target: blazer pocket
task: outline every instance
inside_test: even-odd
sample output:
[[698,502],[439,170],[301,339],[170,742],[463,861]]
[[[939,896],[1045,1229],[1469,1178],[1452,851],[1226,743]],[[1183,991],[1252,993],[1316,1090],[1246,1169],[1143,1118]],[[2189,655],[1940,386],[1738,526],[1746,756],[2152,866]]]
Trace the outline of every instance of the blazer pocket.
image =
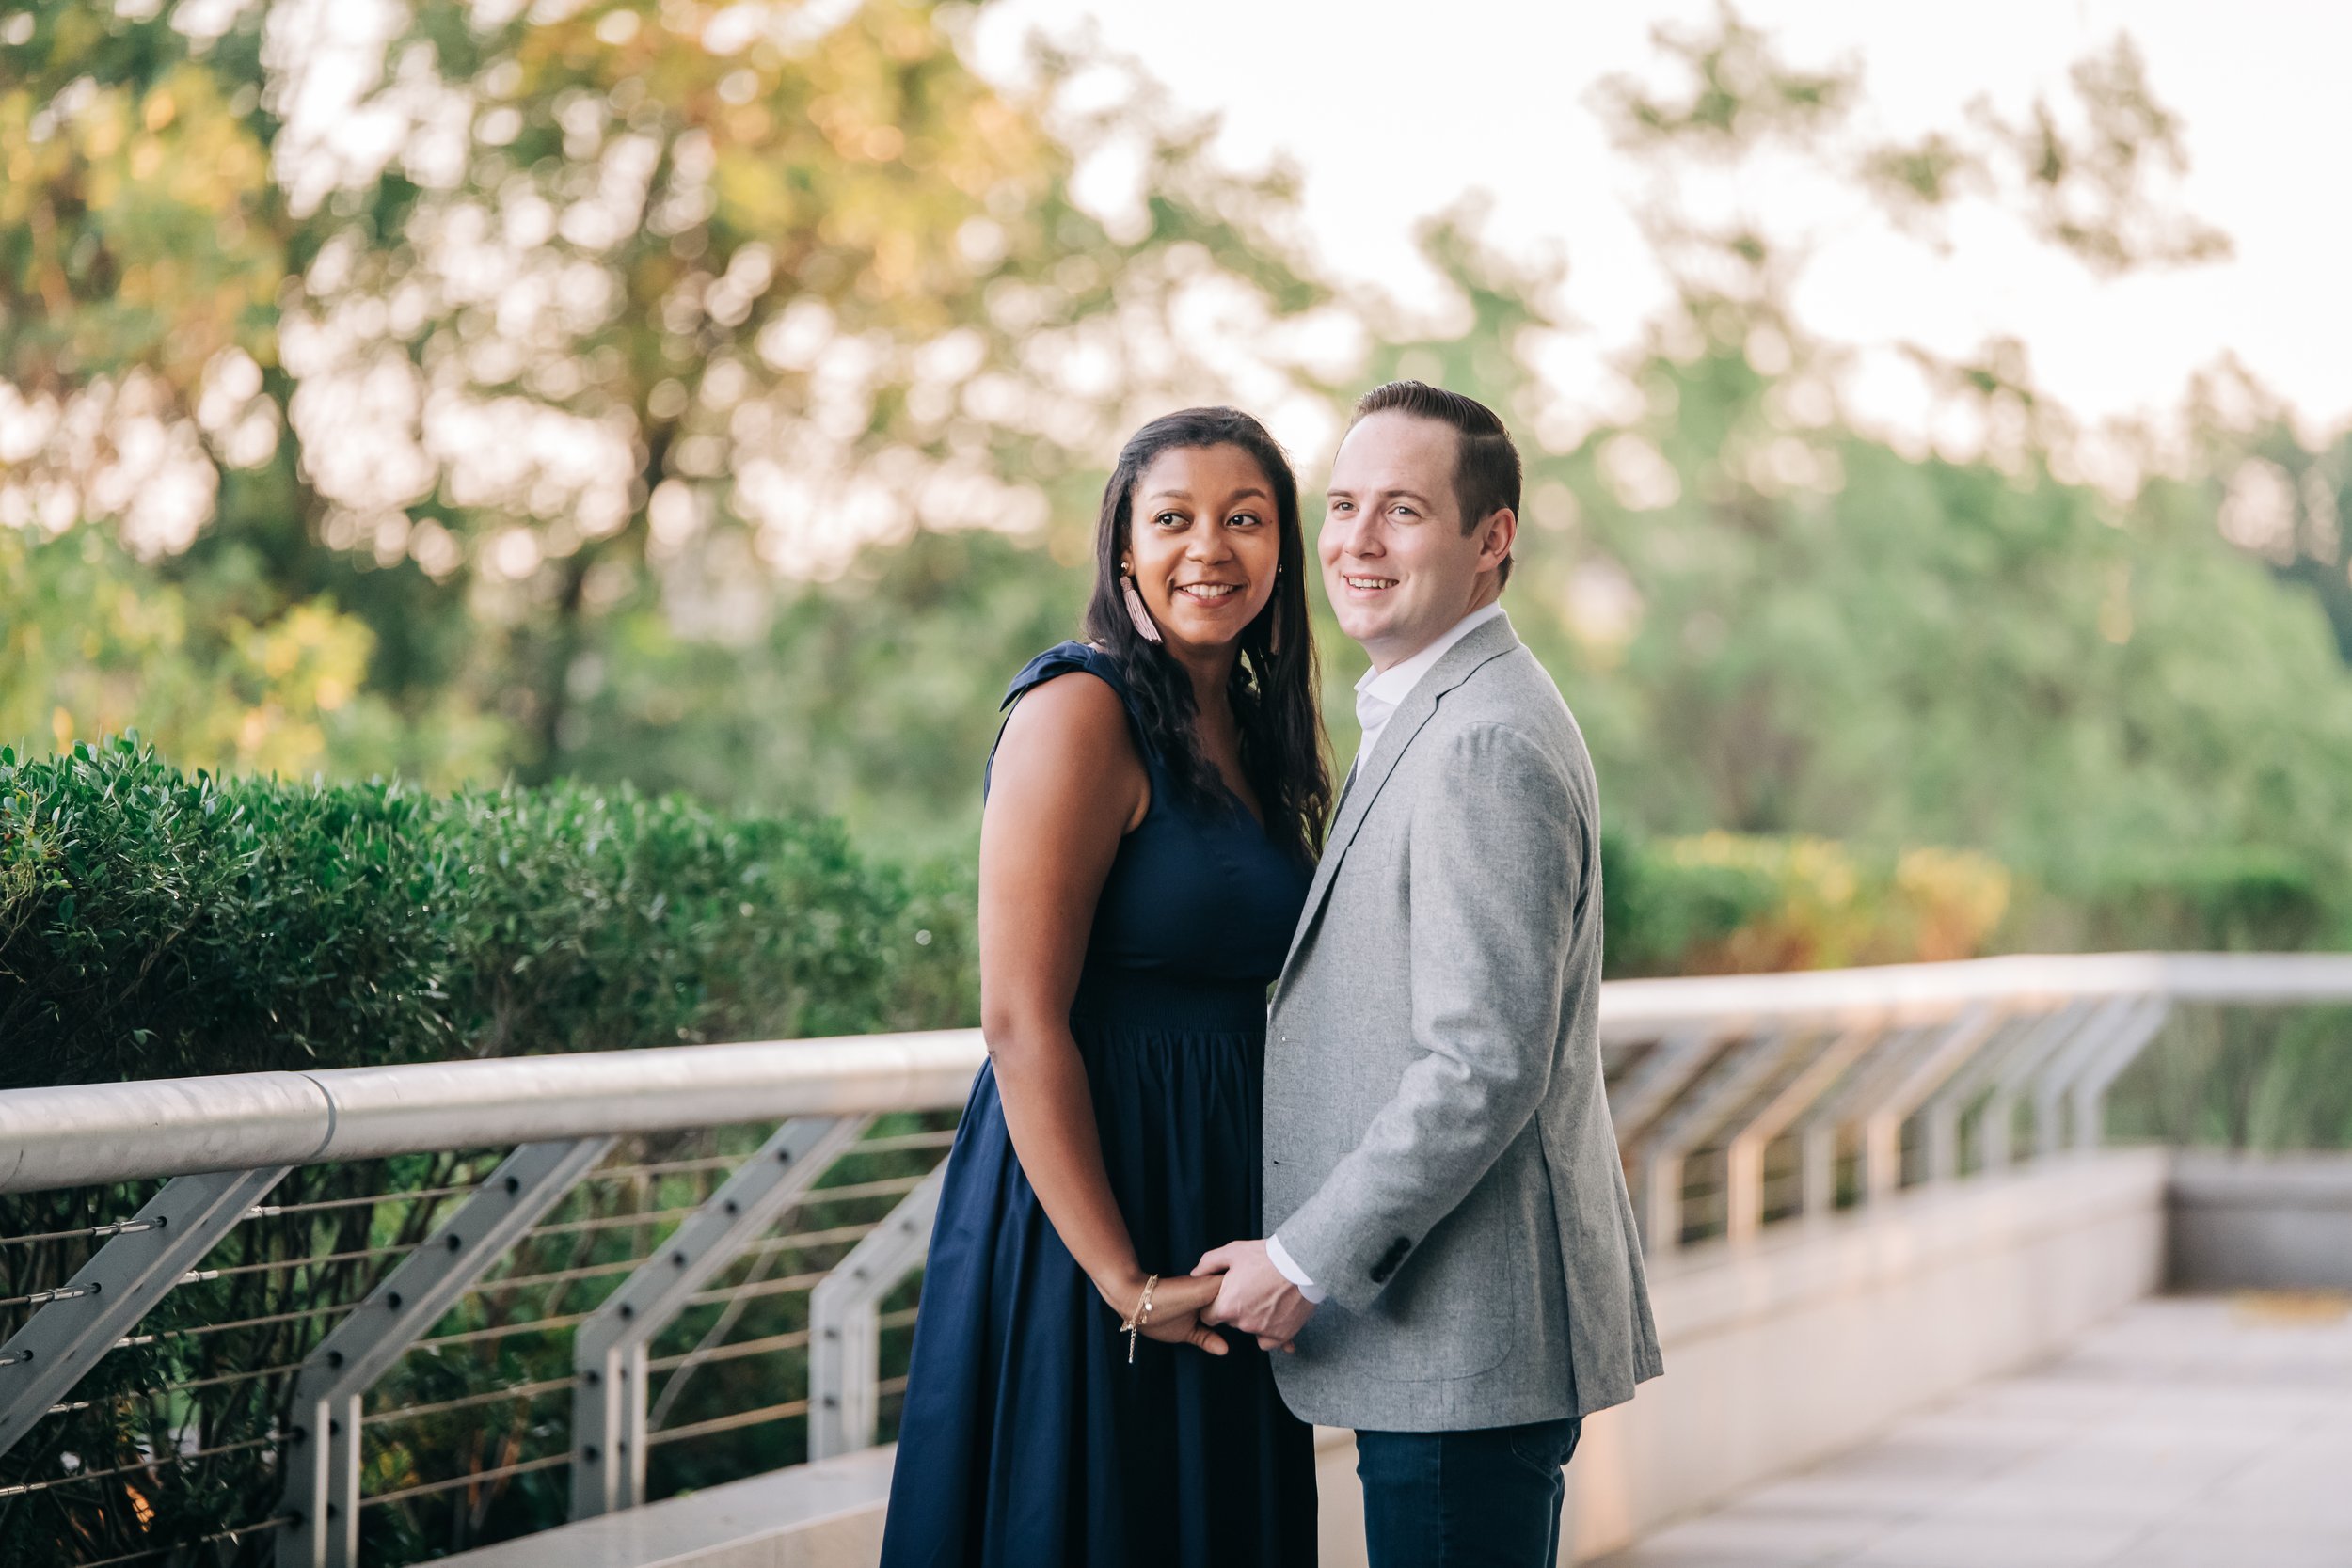
[[1390,1364],[1388,1375],[1404,1382],[1442,1381],[1478,1376],[1503,1363],[1516,1345],[1518,1316],[1527,1308],[1530,1279],[1524,1245],[1516,1244],[1493,1183],[1484,1183],[1405,1258],[1368,1318],[1380,1326],[1381,1354]]

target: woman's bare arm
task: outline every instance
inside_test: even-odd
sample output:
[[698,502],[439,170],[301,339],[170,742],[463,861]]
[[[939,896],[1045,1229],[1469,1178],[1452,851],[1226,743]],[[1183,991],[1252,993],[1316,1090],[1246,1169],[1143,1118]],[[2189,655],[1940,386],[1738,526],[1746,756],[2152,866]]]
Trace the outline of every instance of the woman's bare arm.
[[[981,832],[978,924],[983,1028],[1015,1154],[1056,1231],[1107,1304],[1123,1315],[1136,1305],[1146,1276],[1108,1184],[1087,1073],[1067,1022],[1100,893],[1123,834],[1140,822],[1149,803],[1149,779],[1131,740],[1121,700],[1104,681],[1073,674],[1037,687],[1017,704],[996,750]],[[1169,1279],[1156,1291],[1153,1325],[1168,1334],[1198,1309],[1188,1279]],[[1181,1337],[1222,1352],[1223,1340],[1202,1327]],[[1158,1267],[1181,1274],[1181,1260],[1154,1259]]]

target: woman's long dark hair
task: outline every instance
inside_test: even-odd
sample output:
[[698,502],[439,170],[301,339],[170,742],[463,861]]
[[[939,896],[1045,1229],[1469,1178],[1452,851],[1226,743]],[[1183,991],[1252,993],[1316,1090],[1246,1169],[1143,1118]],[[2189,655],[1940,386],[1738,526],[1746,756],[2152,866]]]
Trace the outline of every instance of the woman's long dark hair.
[[1120,664],[1149,742],[1158,751],[1185,802],[1202,809],[1229,809],[1218,774],[1194,735],[1195,704],[1190,677],[1170,655],[1137,633],[1121,597],[1121,564],[1131,543],[1134,492],[1144,472],[1158,456],[1169,451],[1231,446],[1248,453],[1261,467],[1274,494],[1280,568],[1271,600],[1243,631],[1229,690],[1240,735],[1241,762],[1273,838],[1305,859],[1318,851],[1332,790],[1317,700],[1318,676],[1308,620],[1307,564],[1295,479],[1279,445],[1254,418],[1230,407],[1204,407],[1176,412],[1145,424],[1126,443],[1105,487],[1098,524],[1096,578],[1083,621],[1087,636]]

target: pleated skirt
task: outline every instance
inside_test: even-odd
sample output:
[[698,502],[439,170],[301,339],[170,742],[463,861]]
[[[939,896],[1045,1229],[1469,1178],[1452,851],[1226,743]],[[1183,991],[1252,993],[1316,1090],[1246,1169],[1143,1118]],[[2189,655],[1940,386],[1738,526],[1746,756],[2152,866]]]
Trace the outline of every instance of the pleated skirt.
[[[1053,1230],[1012,1152],[992,1068],[978,1073],[950,1154],[921,1292],[881,1562],[891,1568],[1302,1568],[1315,1561],[1316,1518],[1311,1431],[1280,1403],[1267,1357],[1248,1336],[1229,1334],[1226,1357],[1139,1339],[1132,1366],[1119,1323]],[[1110,1183],[1145,1270],[1182,1275],[1213,1246],[1261,1234],[1261,1125],[1264,1030],[1264,986],[1127,974],[1089,974],[1073,1008],[1073,1030],[1086,1063]]]

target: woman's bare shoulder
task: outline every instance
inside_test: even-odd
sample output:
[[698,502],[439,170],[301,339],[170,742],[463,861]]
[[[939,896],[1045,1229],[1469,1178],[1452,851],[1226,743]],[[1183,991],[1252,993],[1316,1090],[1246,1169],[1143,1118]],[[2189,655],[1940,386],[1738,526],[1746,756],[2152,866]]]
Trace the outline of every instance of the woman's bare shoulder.
[[1092,771],[1122,766],[1141,771],[1123,699],[1107,680],[1089,670],[1075,669],[1043,681],[1023,693],[1014,704],[997,748],[997,768],[1015,763],[1025,771],[1037,766],[1073,765]]

